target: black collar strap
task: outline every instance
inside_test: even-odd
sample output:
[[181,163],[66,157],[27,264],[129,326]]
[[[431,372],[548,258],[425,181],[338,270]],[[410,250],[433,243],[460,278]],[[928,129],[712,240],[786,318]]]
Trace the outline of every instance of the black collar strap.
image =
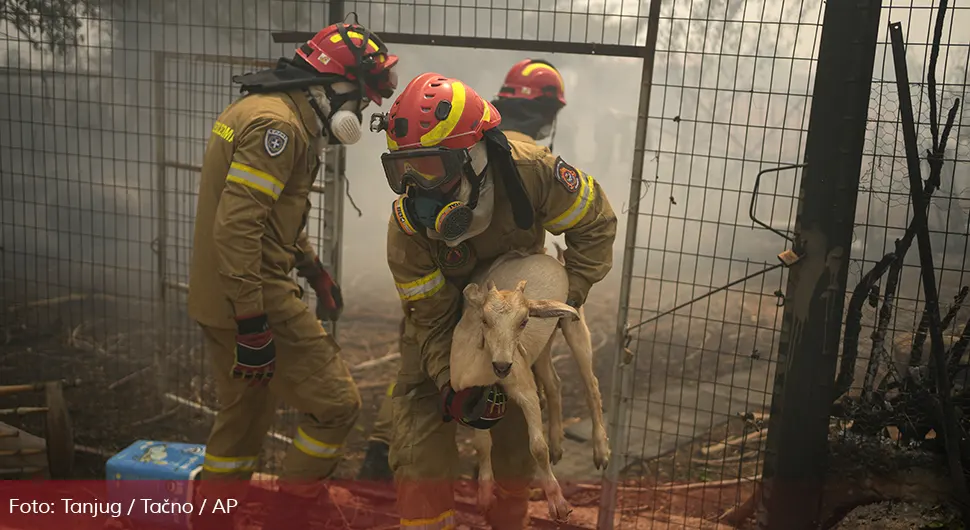
[[523,182],[511,154],[511,148],[504,134],[497,128],[493,128],[484,133],[490,163],[494,162],[496,171],[501,178],[505,187],[517,227],[523,230],[531,229],[535,221],[535,212]]

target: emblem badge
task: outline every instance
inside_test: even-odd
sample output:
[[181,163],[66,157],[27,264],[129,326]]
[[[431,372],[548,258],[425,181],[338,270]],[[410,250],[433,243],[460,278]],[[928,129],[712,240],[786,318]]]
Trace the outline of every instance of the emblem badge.
[[579,170],[578,170],[567,163],[560,157],[557,158],[554,170],[556,179],[571,193],[575,193],[580,187],[581,182],[580,179],[581,178]]
[[469,259],[469,249],[466,243],[463,242],[453,248],[443,245],[439,247],[438,257],[439,265],[444,269],[457,269],[465,265]]
[[267,129],[264,139],[264,146],[267,153],[270,157],[275,157],[281,154],[286,148],[288,141],[288,136],[282,131],[275,129]]

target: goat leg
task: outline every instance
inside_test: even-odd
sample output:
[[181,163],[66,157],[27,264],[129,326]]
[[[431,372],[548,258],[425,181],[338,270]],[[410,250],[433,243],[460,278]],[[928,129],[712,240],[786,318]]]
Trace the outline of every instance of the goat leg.
[[611,455],[603,414],[602,398],[593,366],[593,353],[590,332],[586,322],[584,310],[581,306],[578,311],[580,316],[579,320],[573,320],[566,318],[560,319],[560,327],[564,337],[577,362],[586,392],[587,404],[592,416],[592,433],[594,445],[594,462],[597,469],[604,469],[608,466]]
[[563,452],[564,431],[563,427],[562,394],[561,380],[554,367],[551,356],[551,346],[555,335],[551,335],[549,340],[533,366],[533,370],[539,384],[545,389],[546,399],[546,408],[549,420],[549,451],[550,461],[554,465],[561,460]]
[[494,498],[494,476],[491,461],[492,443],[490,431],[474,429],[473,432],[472,443],[478,457],[479,463],[478,488],[478,494],[477,498],[478,506],[482,513],[486,513],[490,507]]
[[520,406],[523,412],[528,428],[530,451],[538,466],[539,470],[541,485],[546,497],[550,515],[555,520],[561,522],[566,520],[571,511],[563,494],[561,487],[552,471],[549,456],[549,448],[543,432],[541,412],[538,405],[537,392],[534,379],[530,377],[522,377],[522,384],[506,389],[511,400]]

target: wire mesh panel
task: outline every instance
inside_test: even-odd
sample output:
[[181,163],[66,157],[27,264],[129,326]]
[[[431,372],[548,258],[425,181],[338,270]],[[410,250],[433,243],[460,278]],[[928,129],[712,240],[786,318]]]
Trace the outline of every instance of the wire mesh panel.
[[[0,385],[63,379],[80,380],[83,386],[66,390],[75,426],[75,440],[85,451],[111,447],[104,440],[124,441],[150,432],[157,424],[149,421],[157,412],[148,369],[157,342],[153,298],[157,276],[151,242],[155,232],[151,151],[150,92],[140,101],[136,79],[123,75],[112,49],[111,23],[95,18],[75,18],[54,9],[35,18],[19,19],[37,23],[32,32],[18,34],[16,24],[5,25],[0,42],[0,227],[2,270],[0,326]],[[43,417],[4,415],[0,420],[43,436]],[[27,394],[1,398],[0,408],[43,404],[43,397]],[[82,475],[91,471],[81,452],[77,468]],[[119,396],[146,407],[119,407]],[[11,8],[4,2],[0,18],[8,23]],[[7,460],[0,467],[10,472]],[[85,45],[76,47],[78,36]]]
[[443,36],[455,36],[503,41],[547,41],[627,46],[643,46],[646,38],[646,19],[648,2],[625,0],[621,2],[591,1],[567,1],[541,2],[537,0],[510,0],[495,2],[480,2],[476,1],[416,3],[392,0],[383,1],[345,2],[346,10],[356,12],[369,22],[371,28],[380,32],[432,37]]
[[788,247],[807,124],[822,11],[820,2],[786,0],[782,2],[683,2],[674,0],[662,3],[647,130],[646,164],[633,247],[627,246],[633,265],[626,316],[626,356],[616,420],[624,427],[614,445],[620,466],[615,528],[647,528],[658,513],[677,526],[702,528],[703,519],[734,517],[747,502],[760,478],[781,311],[785,273],[776,256]]

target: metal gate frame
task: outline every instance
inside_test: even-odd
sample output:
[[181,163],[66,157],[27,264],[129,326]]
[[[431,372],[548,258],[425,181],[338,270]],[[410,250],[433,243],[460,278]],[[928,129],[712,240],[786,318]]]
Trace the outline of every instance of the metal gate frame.
[[[666,0],[651,0],[647,18],[647,34],[644,46],[552,41],[533,41],[487,37],[466,37],[462,36],[377,32],[383,42],[390,44],[421,45],[530,52],[637,58],[641,59],[642,67],[630,189],[627,228],[627,240],[625,245],[618,310],[617,331],[617,348],[613,353],[613,388],[608,417],[610,445],[614,460],[604,472],[597,529],[608,530],[613,529],[620,469],[628,455],[619,450],[627,426],[620,421],[623,409],[632,399],[633,387],[624,350],[624,338],[627,334],[626,324],[633,263],[632,247],[635,243],[646,148],[647,124],[661,5]],[[272,34],[275,44],[299,44],[311,39],[316,33],[303,31],[281,31]],[[342,0],[330,0],[330,23],[339,21],[344,11]]]
[[[242,65],[265,68],[272,68],[276,62],[266,60],[219,55],[170,52],[153,52],[153,93],[156,181],[157,235],[153,242],[158,278],[157,308],[163,329],[169,329],[171,292],[188,292],[188,284],[171,279],[168,268],[169,226],[167,195],[177,189],[169,185],[170,170],[185,170],[201,176],[201,162],[173,160],[167,153],[166,141],[169,137],[163,113],[169,108],[166,99],[166,65],[175,60],[185,60],[216,65]],[[328,147],[324,152],[320,171],[323,181],[311,187],[311,194],[322,195],[322,201],[310,201],[322,209],[322,230],[307,230],[308,234],[322,262],[330,268],[336,282],[340,283],[342,279],[342,237],[343,233],[346,189],[346,152],[343,146]],[[165,381],[165,363],[157,350],[154,355],[154,363],[160,383]],[[323,325],[336,340],[338,332],[336,322]]]

